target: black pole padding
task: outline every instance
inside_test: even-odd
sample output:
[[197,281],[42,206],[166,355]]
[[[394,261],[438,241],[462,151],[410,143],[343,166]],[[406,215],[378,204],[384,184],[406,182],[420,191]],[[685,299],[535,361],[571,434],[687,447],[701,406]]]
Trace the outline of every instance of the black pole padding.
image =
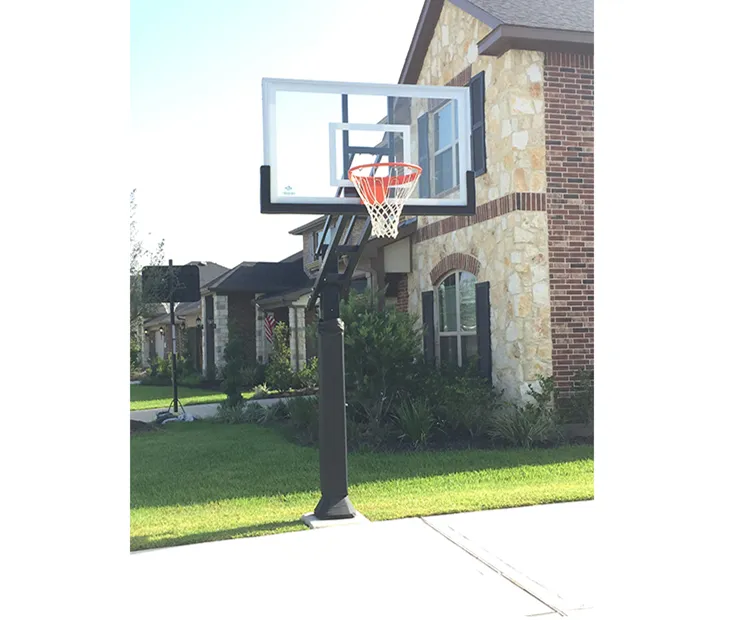
[[[356,511],[348,497],[346,407],[344,346],[344,325],[340,317],[341,287],[339,283],[324,284],[320,297],[320,320],[318,326],[319,415],[319,438],[321,498],[314,511],[314,515],[321,520],[352,518],[356,515]],[[331,257],[332,265],[329,271],[337,272],[336,257]]]

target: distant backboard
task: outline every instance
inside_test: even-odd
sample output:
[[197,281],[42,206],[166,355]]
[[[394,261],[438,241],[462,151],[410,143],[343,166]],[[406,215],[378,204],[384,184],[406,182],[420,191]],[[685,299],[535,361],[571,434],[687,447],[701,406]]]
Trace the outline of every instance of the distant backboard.
[[367,213],[348,177],[348,169],[359,164],[399,162],[416,164],[424,170],[402,214],[411,215],[469,215],[475,213],[474,188],[471,159],[469,88],[390,84],[330,82],[263,78],[263,99],[264,164],[261,169],[261,212],[266,213],[321,214],[334,213],[361,214]]
[[[197,265],[173,266],[172,294],[174,302],[191,302],[200,300],[200,280],[199,269]],[[170,302],[170,283],[169,266],[147,266],[142,268],[142,282],[143,294],[148,303],[159,302]]]

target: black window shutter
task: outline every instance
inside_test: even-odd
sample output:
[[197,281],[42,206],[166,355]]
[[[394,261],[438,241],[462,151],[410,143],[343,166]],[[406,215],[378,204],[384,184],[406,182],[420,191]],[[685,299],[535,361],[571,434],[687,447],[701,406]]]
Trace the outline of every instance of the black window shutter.
[[476,323],[478,355],[478,369],[481,376],[490,378],[492,374],[491,335],[490,312],[490,289],[489,282],[481,282],[476,284],[475,288],[476,294]]
[[418,163],[422,170],[418,185],[419,191],[419,197],[426,198],[430,197],[430,163],[428,143],[428,114],[424,114],[418,118]]
[[485,128],[485,97],[484,72],[480,72],[471,79],[469,84],[470,92],[471,112],[472,130],[471,134],[472,146],[472,164],[475,177],[486,172],[486,151]]
[[422,316],[423,326],[424,348],[424,358],[427,363],[433,363],[435,359],[434,329],[434,295],[433,291],[422,292],[421,298],[422,302]]

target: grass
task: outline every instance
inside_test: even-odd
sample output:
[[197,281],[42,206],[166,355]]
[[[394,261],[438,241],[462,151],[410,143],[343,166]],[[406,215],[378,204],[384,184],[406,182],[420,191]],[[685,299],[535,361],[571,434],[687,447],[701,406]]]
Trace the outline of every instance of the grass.
[[[223,425],[206,421],[175,425],[131,438],[131,499],[130,546],[134,550],[285,532],[305,529],[298,517],[312,511],[319,499],[319,462],[317,449],[293,445],[273,429],[251,425]],[[467,450],[386,454],[349,454],[350,497],[358,510],[373,521],[408,517],[588,499],[593,498],[593,447],[574,446],[551,449],[525,450]]]
[[[130,385],[130,410],[137,411],[146,409],[167,408],[172,401],[172,386]],[[184,405],[195,404],[217,403],[226,399],[226,395],[222,392],[197,388],[192,388],[184,386],[178,386],[179,401]],[[254,392],[243,392],[243,398],[252,398]]]

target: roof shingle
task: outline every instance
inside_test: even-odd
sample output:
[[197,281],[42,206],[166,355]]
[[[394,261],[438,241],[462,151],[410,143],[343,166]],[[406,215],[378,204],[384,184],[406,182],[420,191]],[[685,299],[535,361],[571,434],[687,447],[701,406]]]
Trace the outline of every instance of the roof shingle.
[[472,4],[506,24],[532,27],[585,32],[593,32],[593,0],[467,0]]

